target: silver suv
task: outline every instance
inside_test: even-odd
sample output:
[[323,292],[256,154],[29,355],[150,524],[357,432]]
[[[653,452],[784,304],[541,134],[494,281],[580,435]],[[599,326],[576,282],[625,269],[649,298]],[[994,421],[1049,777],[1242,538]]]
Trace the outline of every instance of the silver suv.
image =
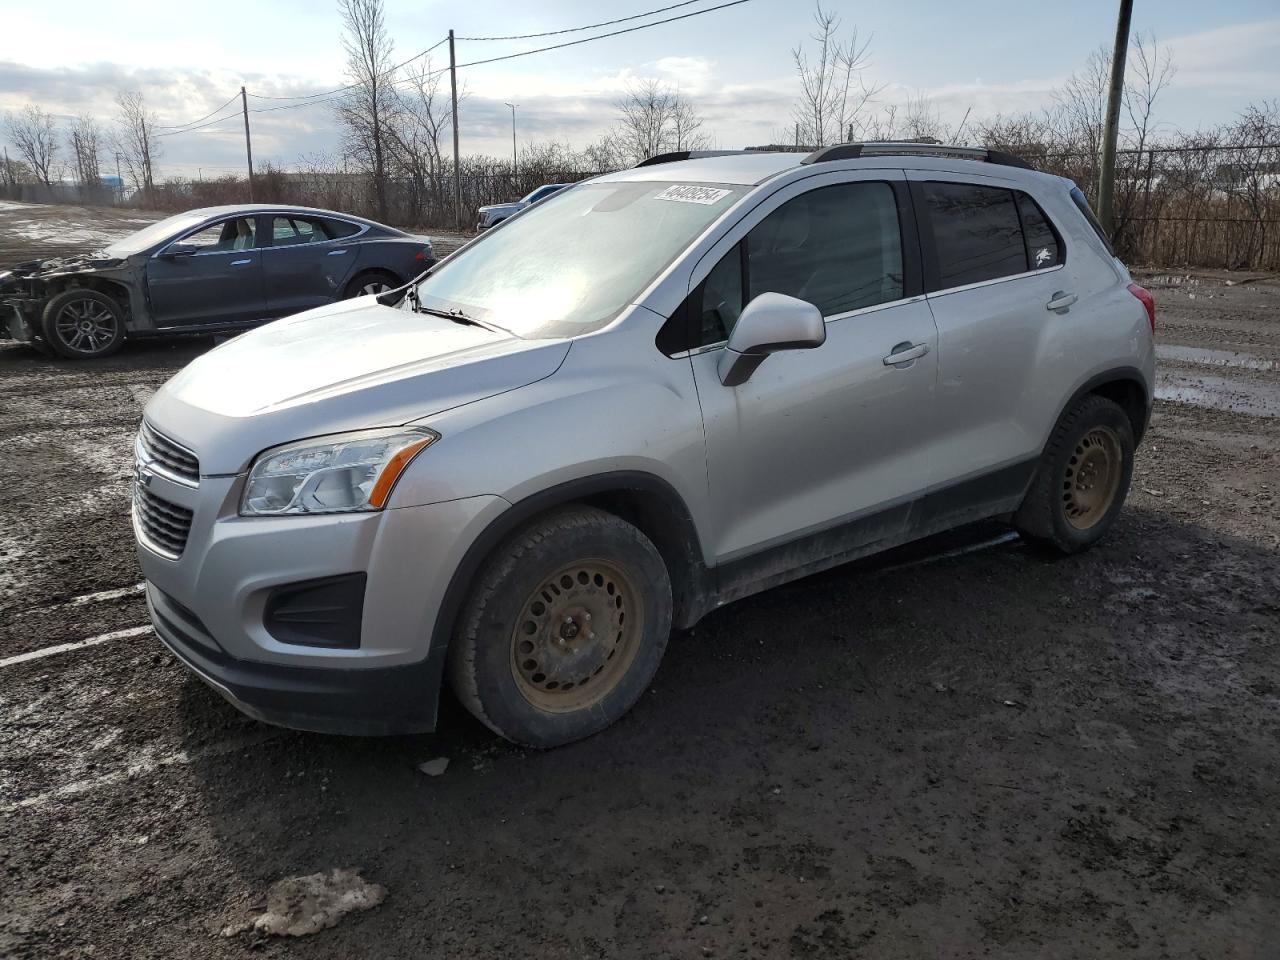
[[474,716],[511,741],[547,748],[595,733],[626,713],[652,680],[673,627],[687,629],[714,607],[825,568],[983,517],[1007,518],[1026,538],[1067,553],[1091,546],[1120,512],[1152,403],[1154,303],[1114,256],[1074,185],[992,151],[897,144],[843,144],[806,155],[770,153],[664,157],[569,188],[469,243],[397,295],[369,296],[305,312],[229,341],[181,370],[148,404],[137,445],[134,523],[155,631],[180,659],[246,713],[273,723],[317,731],[370,733],[432,730],[444,676]]

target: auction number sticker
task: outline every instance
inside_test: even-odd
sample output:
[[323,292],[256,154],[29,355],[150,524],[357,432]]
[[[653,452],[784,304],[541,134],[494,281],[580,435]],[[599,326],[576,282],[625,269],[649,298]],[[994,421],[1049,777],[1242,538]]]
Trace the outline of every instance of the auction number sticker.
[[656,195],[655,199],[709,205],[716,203],[731,192],[730,190],[693,185],[672,185]]

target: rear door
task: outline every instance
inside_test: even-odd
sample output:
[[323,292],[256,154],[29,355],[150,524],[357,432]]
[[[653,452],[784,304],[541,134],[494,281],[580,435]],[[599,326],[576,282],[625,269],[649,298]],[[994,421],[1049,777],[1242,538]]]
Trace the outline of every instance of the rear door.
[[[903,533],[912,501],[930,482],[926,439],[935,410],[936,330],[919,288],[917,250],[904,174],[896,170],[822,175],[788,186],[747,216],[695,270],[690,306],[696,348],[691,357],[704,422],[717,561],[743,564],[725,575],[748,581],[767,581],[775,567],[793,570]],[[776,353],[768,358],[744,385],[723,387],[716,372],[726,339],[746,302],[768,290],[814,302],[826,316],[827,341],[819,348]]]
[[262,254],[256,216],[226,218],[197,229],[173,242],[195,247],[195,253],[171,257],[168,247],[160,249],[148,262],[146,273],[152,312],[158,328],[230,324],[260,320],[267,314],[263,292]]
[[264,278],[267,306],[272,316],[286,316],[331,302],[340,296],[343,284],[356,258],[350,244],[335,240],[335,236],[343,231],[330,226],[335,222],[324,218],[283,213],[265,215],[263,219],[270,245],[264,252]]
[[955,498],[940,497],[954,512],[980,514],[1007,501],[1017,502],[1044,444],[1040,398],[1050,388],[1044,381],[1047,370],[1070,363],[1070,358],[1042,355],[1058,338],[1046,335],[1053,325],[1071,324],[1071,279],[1062,269],[1065,249],[1053,225],[1030,195],[1014,182],[997,177],[908,170],[919,221],[928,301],[939,331],[936,486],[957,491]]

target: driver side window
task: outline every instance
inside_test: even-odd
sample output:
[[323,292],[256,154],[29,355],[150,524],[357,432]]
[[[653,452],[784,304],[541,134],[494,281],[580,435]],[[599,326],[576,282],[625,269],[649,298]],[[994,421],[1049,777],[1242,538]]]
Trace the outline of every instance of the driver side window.
[[197,254],[212,253],[252,249],[256,247],[256,218],[248,217],[229,220],[213,224],[185,237],[181,242],[195,247]]
[[904,297],[902,239],[893,187],[884,182],[860,182],[819,188],[789,200],[765,218],[715,266],[702,284],[697,316],[700,320],[700,346],[726,340],[746,303],[763,292],[782,293],[817,305],[826,318]]

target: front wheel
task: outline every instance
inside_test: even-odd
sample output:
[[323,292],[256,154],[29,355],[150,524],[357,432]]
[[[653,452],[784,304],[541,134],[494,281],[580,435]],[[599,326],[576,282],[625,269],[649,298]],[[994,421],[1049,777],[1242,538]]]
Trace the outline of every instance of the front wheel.
[[118,303],[106,294],[92,289],[72,288],[52,297],[44,308],[41,325],[45,341],[58,355],[70,359],[94,359],[104,357],[119,349],[124,339],[124,312]]
[[454,693],[481,722],[512,742],[540,748],[554,747],[595,734],[628,711],[648,687],[663,655],[671,627],[672,597],[668,572],[658,551],[641,531],[616,516],[594,508],[579,506],[559,509],[540,518],[511,537],[487,562],[461,615],[450,650],[449,670]]
[[1063,553],[1075,553],[1090,547],[1108,531],[1121,510],[1132,478],[1135,444],[1132,423],[1117,403],[1099,395],[1088,395],[1061,417],[1045,450],[1032,485],[1015,517],[1015,525],[1023,536]]

